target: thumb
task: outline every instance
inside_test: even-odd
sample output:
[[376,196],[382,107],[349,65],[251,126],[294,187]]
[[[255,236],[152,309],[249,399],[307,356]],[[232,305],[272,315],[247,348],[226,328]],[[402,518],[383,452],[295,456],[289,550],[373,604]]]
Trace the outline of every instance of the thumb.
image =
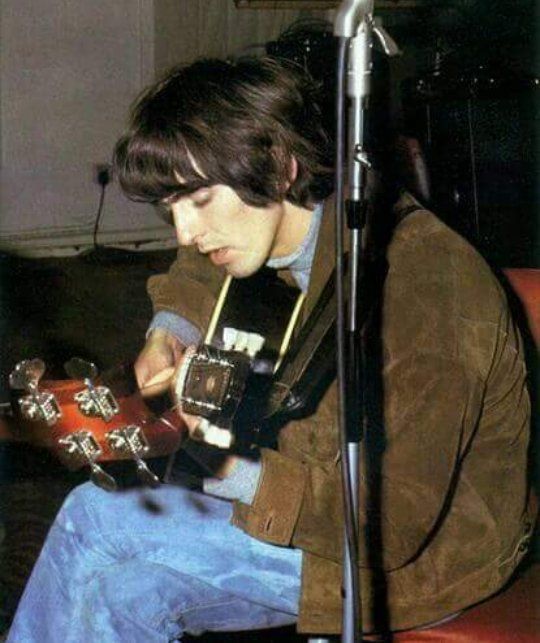
[[165,392],[169,387],[176,369],[174,366],[170,366],[161,370],[144,382],[140,389],[143,397],[151,397]]

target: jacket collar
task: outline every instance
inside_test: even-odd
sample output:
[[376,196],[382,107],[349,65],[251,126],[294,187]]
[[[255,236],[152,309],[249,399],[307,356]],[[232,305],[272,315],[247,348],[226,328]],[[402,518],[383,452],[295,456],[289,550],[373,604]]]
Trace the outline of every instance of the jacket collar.
[[[303,319],[307,318],[313,309],[321,292],[329,278],[335,266],[335,195],[331,194],[325,201],[313,263],[308,291],[304,308]],[[397,227],[405,219],[407,215],[416,210],[424,210],[424,208],[414,196],[404,191],[400,195],[397,201],[393,207],[393,211],[397,221]],[[345,247],[348,248],[348,239],[346,234]]]

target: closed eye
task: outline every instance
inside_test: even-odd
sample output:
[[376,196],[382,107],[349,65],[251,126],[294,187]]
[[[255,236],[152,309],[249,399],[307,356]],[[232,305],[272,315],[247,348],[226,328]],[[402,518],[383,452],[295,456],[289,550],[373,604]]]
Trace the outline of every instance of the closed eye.
[[212,193],[210,188],[205,187],[197,190],[190,195],[190,199],[195,207],[203,207],[211,201],[212,197]]

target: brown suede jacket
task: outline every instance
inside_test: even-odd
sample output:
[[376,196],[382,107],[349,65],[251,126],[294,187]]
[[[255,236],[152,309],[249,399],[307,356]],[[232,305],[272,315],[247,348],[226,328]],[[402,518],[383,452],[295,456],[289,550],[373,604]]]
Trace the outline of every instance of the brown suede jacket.
[[[361,485],[361,580],[364,629],[410,629],[442,618],[492,595],[507,581],[526,551],[535,518],[526,477],[530,411],[521,341],[500,286],[476,250],[429,212],[420,208],[398,223],[387,252],[388,270],[383,292],[382,319],[382,420],[368,431],[365,442],[380,446],[374,459],[364,456]],[[302,592],[298,628],[303,632],[336,633],[341,627],[341,597],[342,510],[335,385],[330,386],[313,417],[289,423],[280,433],[278,451],[263,449],[261,479],[252,506],[235,503],[233,523],[254,537],[283,546],[303,549]],[[150,278],[149,287],[155,310],[176,311],[204,331],[224,274],[192,249],[182,249],[168,274]],[[308,314],[333,267],[333,214],[328,204],[322,223],[305,310]],[[405,194],[396,207],[398,213],[416,202]]]

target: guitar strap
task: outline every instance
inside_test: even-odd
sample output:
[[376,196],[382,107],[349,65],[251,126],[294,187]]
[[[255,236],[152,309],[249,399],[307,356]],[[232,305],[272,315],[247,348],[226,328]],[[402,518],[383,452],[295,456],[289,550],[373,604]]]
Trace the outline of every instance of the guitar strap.
[[314,394],[335,372],[335,357],[331,345],[335,338],[336,299],[334,283],[335,273],[331,274],[312,312],[296,337],[275,376],[267,401],[266,416],[270,417],[277,413],[298,414],[309,406]]

